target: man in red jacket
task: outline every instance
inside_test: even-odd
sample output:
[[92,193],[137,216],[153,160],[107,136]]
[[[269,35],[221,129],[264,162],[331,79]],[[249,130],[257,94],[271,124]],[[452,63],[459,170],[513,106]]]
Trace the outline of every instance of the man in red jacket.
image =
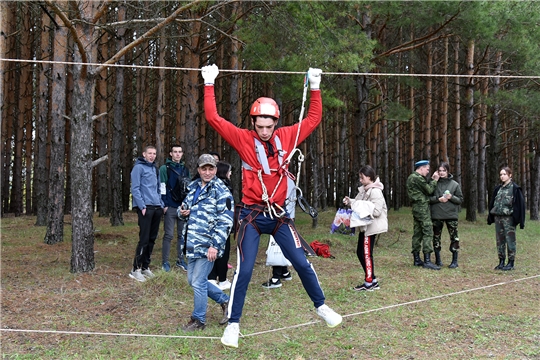
[[342,323],[342,317],[324,304],[325,298],[316,274],[311,264],[306,258],[293,221],[284,210],[287,193],[287,156],[316,129],[322,119],[322,102],[319,87],[322,70],[309,68],[308,75],[311,90],[309,111],[307,117],[297,124],[276,129],[280,114],[278,105],[273,99],[264,97],[257,99],[251,107],[250,113],[254,130],[240,129],[220,116],[217,111],[214,89],[214,83],[219,71],[216,65],[202,67],[202,75],[205,83],[204,94],[204,103],[205,115],[208,122],[238,153],[243,162],[242,175],[242,199],[238,230],[237,267],[231,290],[229,305],[230,320],[221,340],[225,346],[238,347],[239,325],[248,285],[250,281],[258,250],[260,234],[272,234],[282,250],[286,258],[291,262],[298,274],[319,315],[326,321],[329,327],[334,327]]

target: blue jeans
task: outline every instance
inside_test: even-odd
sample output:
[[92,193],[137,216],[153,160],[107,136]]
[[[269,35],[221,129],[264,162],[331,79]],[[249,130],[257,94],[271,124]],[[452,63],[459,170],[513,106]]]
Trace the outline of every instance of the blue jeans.
[[223,291],[213,284],[208,282],[208,276],[213,267],[214,263],[207,260],[207,258],[188,258],[187,275],[189,285],[194,289],[194,309],[192,313],[192,318],[197,319],[202,323],[206,325],[206,313],[208,300],[208,296],[217,303],[222,304],[229,301],[229,298]]
[[185,223],[186,222],[178,218],[177,213],[177,209],[173,207],[169,207],[164,215],[164,233],[162,245],[162,262],[169,262],[169,255],[171,246],[171,242],[173,238],[175,225],[176,224],[177,230],[176,234],[177,236],[177,242],[176,246],[177,252],[177,258],[179,262],[183,263],[184,261],[183,251],[184,245],[184,239],[182,235],[182,231]]

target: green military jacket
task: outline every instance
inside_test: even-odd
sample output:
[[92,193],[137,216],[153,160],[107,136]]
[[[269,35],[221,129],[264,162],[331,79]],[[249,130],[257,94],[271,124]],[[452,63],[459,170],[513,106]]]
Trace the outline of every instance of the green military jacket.
[[437,181],[432,179],[428,181],[426,178],[415,171],[408,178],[406,182],[406,187],[408,196],[411,203],[412,207],[429,207],[429,196],[433,194],[437,186]]

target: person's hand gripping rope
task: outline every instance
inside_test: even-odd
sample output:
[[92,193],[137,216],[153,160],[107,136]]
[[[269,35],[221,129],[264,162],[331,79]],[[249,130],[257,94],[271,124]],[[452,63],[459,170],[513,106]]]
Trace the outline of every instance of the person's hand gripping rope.
[[201,73],[204,80],[204,84],[207,85],[214,85],[216,79],[219,73],[219,69],[218,69],[217,65],[213,64],[214,65],[208,65],[201,68]]

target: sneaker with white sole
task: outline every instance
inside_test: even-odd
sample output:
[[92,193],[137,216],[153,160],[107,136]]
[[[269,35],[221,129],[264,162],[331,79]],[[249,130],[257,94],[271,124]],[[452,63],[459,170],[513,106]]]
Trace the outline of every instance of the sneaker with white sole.
[[379,290],[380,288],[379,284],[378,282],[374,282],[370,284],[369,285],[365,283],[364,283],[353,288],[353,290],[358,291],[370,291]]
[[230,289],[232,284],[231,283],[227,278],[226,280],[218,283],[217,285],[222,291]]
[[317,308],[317,314],[325,320],[328,326],[332,328],[338,326],[342,321],[342,316],[337,313],[330,308],[325,304]]
[[150,269],[146,269],[141,271],[142,275],[147,278],[152,278],[156,276],[151,272],[151,270]]
[[136,269],[138,270],[131,271],[129,275],[129,277],[130,277],[140,282],[142,282],[146,281],[146,277],[143,276],[141,272],[141,269]]
[[266,282],[262,284],[263,287],[268,289],[277,288],[281,287],[282,285],[280,279],[276,279],[272,278]]
[[286,273],[288,274],[285,274],[281,275],[281,280],[290,281],[292,280],[292,275],[290,271],[288,272]]
[[209,279],[208,282],[211,283],[217,287],[219,287],[217,280],[213,279]]
[[239,323],[229,323],[225,329],[223,335],[221,339],[222,344],[226,346],[231,347],[238,348],[239,328]]

